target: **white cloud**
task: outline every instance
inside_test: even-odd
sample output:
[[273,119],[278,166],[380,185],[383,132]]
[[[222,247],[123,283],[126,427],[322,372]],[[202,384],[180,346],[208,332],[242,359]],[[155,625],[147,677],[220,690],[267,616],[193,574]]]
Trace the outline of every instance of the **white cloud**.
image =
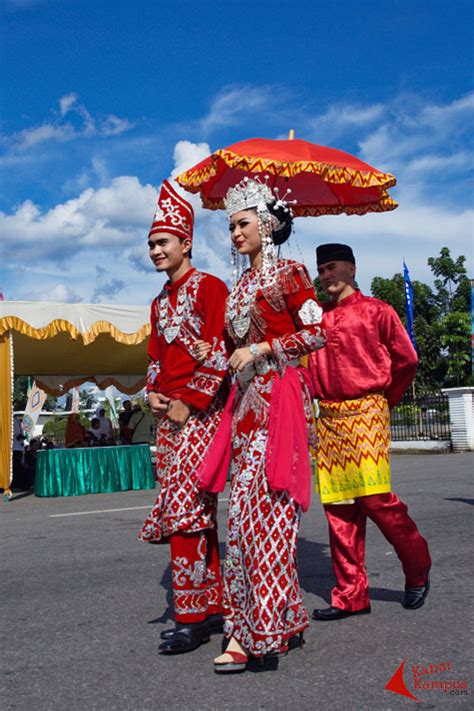
[[382,214],[371,214],[363,216],[331,216],[315,218],[296,218],[295,223],[295,240],[301,249],[302,257],[293,244],[291,257],[299,260],[303,259],[315,277],[315,250],[317,245],[327,242],[341,242],[353,246],[358,266],[358,280],[363,290],[369,293],[370,283],[374,276],[389,277],[402,270],[403,257],[407,260],[412,278],[432,284],[433,276],[427,264],[428,256],[437,256],[442,247],[448,246],[454,255],[464,254],[469,259],[471,254],[472,230],[474,210],[455,211],[414,201],[405,203],[395,211]]
[[386,113],[386,107],[381,104],[364,105],[350,104],[333,104],[324,113],[312,119],[308,122],[308,127],[315,139],[317,143],[329,143],[337,137],[351,130],[359,130],[363,127],[372,125]]
[[74,104],[76,104],[78,98],[76,93],[71,93],[64,96],[59,99],[60,113],[61,117],[64,117],[67,112],[71,109]]
[[211,152],[209,144],[205,142],[197,143],[193,143],[187,140],[181,140],[176,144],[173,152],[174,166],[171,175],[174,178],[181,173],[189,169],[210,155]]
[[123,279],[111,278],[104,281],[102,276],[99,284],[95,288],[91,298],[92,303],[100,303],[103,299],[107,301],[114,300],[119,296],[123,299],[124,293],[127,289],[126,283]]
[[465,152],[464,142],[468,146],[474,107],[474,92],[443,106],[432,103],[421,104],[419,99],[402,97],[396,99],[387,107],[389,119],[359,141],[361,157],[369,163],[384,167],[390,165],[404,172],[409,159],[418,160],[426,154],[434,153],[448,157],[455,152]]
[[134,241],[142,239],[150,223],[156,196],[156,189],[150,185],[141,185],[137,177],[123,176],[112,180],[108,186],[96,190],[89,188],[83,191],[78,197],[57,205],[44,212],[30,200],[25,201],[10,215],[0,212],[0,230],[3,236],[3,245],[6,250],[11,249],[17,261],[23,259],[26,251],[34,244],[36,258],[57,259],[61,260],[83,249],[93,247],[99,249],[117,249],[130,246]]
[[106,117],[101,123],[100,128],[100,133],[105,136],[115,136],[119,135],[133,127],[133,123],[132,123],[126,119],[122,119],[112,114]]
[[46,123],[34,128],[22,130],[15,138],[16,143],[16,147],[22,150],[26,150],[40,143],[53,140],[60,142],[71,140],[75,135],[75,129],[69,124],[56,126],[50,123]]
[[63,283],[59,283],[51,290],[42,293],[37,299],[41,301],[47,301],[67,303],[77,303],[83,301],[83,298],[73,289]]
[[446,105],[429,104],[423,107],[420,113],[421,119],[423,124],[434,127],[434,129],[443,131],[447,128],[452,130],[453,122],[463,122],[467,116],[472,118],[474,110],[474,92],[470,92],[461,98]]
[[406,169],[411,173],[419,172],[426,174],[432,171],[442,172],[463,170],[471,168],[473,164],[473,156],[472,152],[466,151],[461,151],[447,156],[428,154],[420,157],[414,158],[407,164]]
[[218,128],[235,125],[242,122],[243,118],[247,119],[254,114],[270,108],[273,103],[273,88],[268,86],[258,87],[248,86],[228,86],[221,91],[212,102],[208,114],[201,119],[200,124],[201,131],[206,134]]
[[[315,276],[314,251],[317,244],[329,241],[349,242],[358,256],[358,279],[367,292],[373,275],[390,276],[401,269],[402,257],[407,259],[413,279],[432,281],[426,258],[437,255],[442,246],[449,245],[454,255],[470,252],[473,212],[469,209],[468,172],[472,158],[469,146],[470,118],[474,101],[474,93],[447,104],[422,101],[417,97],[396,97],[384,104],[340,103],[325,107],[319,115],[309,116],[301,110],[298,121],[321,144],[337,133],[339,147],[358,144],[360,157],[380,169],[395,173],[399,187],[391,191],[401,207],[391,213],[352,217],[338,216],[296,219],[297,242],[284,247],[284,254],[298,260],[304,259]],[[148,258],[146,239],[156,202],[157,188],[132,175],[111,178],[102,152],[86,170],[79,166],[77,176],[69,180],[66,189],[76,197],[44,210],[28,199],[8,214],[0,213],[0,228],[9,262],[23,269],[34,248],[34,259],[38,264],[59,259],[67,277],[39,276],[52,291],[62,283],[87,302],[99,297],[132,303],[147,303],[165,278],[155,274]],[[252,124],[251,118],[273,106],[272,121],[279,126],[289,125],[284,108],[276,106],[271,88],[227,87],[212,101],[209,113],[200,122],[201,136],[226,126]],[[93,118],[72,93],[60,99],[59,112],[63,116],[27,130],[20,140],[32,147],[43,142],[72,140],[66,132],[107,132],[112,136],[129,129],[128,120],[113,116]],[[194,264],[227,280],[230,270],[229,237],[224,213],[201,210],[199,196],[184,193],[195,209]],[[182,140],[174,144],[172,178],[203,159],[211,153],[209,143]],[[99,276],[93,270],[97,262],[110,269]],[[28,285],[17,283],[17,299]],[[25,270],[25,280],[37,278]],[[86,187],[99,182],[99,188]],[[158,140],[141,136],[140,140]]]
[[[78,95],[72,92],[61,97],[58,102],[59,110],[51,112],[52,118],[39,125],[27,128],[13,134],[1,136],[1,142],[6,148],[7,152],[27,151],[37,145],[54,141],[61,142],[70,141],[82,138],[90,138],[94,136],[111,137],[119,135],[133,128],[134,124],[127,120],[111,114],[101,117],[94,118],[83,104],[78,103]],[[64,120],[69,117],[69,121]]]

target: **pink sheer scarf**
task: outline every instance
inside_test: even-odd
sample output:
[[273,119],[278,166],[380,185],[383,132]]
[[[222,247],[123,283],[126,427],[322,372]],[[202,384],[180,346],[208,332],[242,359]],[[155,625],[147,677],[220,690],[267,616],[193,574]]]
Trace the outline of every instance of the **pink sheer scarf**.
[[[269,428],[266,455],[266,473],[269,487],[276,491],[284,491],[306,511],[309,507],[311,490],[311,472],[307,424],[304,408],[300,374],[311,385],[309,374],[306,369],[301,367],[295,368],[288,366],[283,377],[277,375],[273,383],[269,419]],[[235,383],[227,401],[216,433],[210,446],[197,471],[198,487],[215,494],[224,490],[230,465],[232,446],[231,439],[232,421],[236,392]]]
[[277,375],[273,383],[269,419],[269,429],[266,453],[266,471],[269,487],[276,491],[286,491],[292,500],[300,504],[303,511],[307,511],[310,503],[311,487],[311,469],[309,453],[308,427],[304,408],[302,386],[300,375],[310,384],[309,373],[305,368],[288,366],[282,378]]

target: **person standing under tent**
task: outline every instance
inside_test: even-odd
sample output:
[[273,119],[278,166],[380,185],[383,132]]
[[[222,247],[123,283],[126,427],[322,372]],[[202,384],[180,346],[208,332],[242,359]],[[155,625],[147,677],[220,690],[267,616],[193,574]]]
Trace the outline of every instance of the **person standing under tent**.
[[133,407],[132,414],[130,418],[128,426],[131,433],[131,444],[137,445],[140,444],[150,444],[153,426],[153,419],[149,412],[142,409],[139,403],[136,403]]

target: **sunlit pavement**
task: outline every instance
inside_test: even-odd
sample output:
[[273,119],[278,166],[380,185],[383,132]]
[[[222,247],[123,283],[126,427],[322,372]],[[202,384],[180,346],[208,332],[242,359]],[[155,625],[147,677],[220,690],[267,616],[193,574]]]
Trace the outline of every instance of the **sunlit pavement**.
[[[425,670],[450,661],[450,671],[426,674],[423,681],[466,680],[471,685],[469,613],[471,591],[473,454],[393,456],[393,488],[402,498],[430,545],[433,562],[431,592],[424,607],[414,612],[402,609],[404,579],[396,553],[372,524],[368,524],[367,565],[371,586],[372,614],[330,623],[312,623],[306,634],[306,645],[260,670],[234,676],[216,676],[212,669],[212,658],[221,650],[219,637],[190,654],[165,658],[158,656],[159,632],[170,623],[170,576],[168,547],[141,543],[135,538],[156,494],[152,490],[46,500],[22,493],[0,506],[0,523],[3,548],[1,581],[2,633],[1,705],[3,709],[138,709],[248,710],[355,709],[403,709],[416,702],[383,688],[406,657],[403,685],[428,708],[470,708],[474,689],[457,695],[439,688],[416,688],[412,666]],[[303,517],[299,548],[300,578],[308,611],[328,604],[332,578],[323,510],[314,495],[311,510]],[[220,505],[220,538],[224,540],[226,500]]]

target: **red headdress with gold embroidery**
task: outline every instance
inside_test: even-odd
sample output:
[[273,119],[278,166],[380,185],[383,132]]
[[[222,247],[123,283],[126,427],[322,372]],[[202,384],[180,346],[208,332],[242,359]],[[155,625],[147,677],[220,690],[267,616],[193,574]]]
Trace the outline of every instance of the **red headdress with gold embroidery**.
[[193,236],[194,212],[191,204],[184,199],[177,193],[169,182],[166,179],[162,184],[158,200],[157,208],[149,234],[149,237],[158,232],[167,232],[175,235],[181,238],[188,238],[192,240]]

